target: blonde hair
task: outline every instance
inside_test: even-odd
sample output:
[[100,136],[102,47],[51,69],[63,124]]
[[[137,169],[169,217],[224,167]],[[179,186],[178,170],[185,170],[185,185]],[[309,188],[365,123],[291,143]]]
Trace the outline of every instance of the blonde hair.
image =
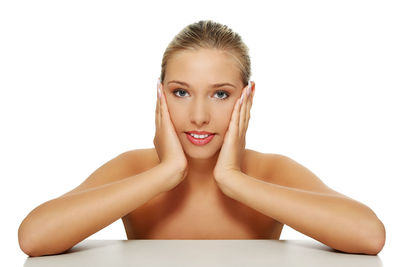
[[243,85],[246,85],[250,79],[251,73],[251,67],[248,47],[244,43],[240,35],[232,31],[228,26],[209,20],[201,20],[187,26],[180,31],[169,44],[164,53],[161,66],[161,72],[160,79],[163,84],[168,61],[175,53],[186,50],[196,50],[201,48],[222,50],[232,55],[237,62],[240,70]]

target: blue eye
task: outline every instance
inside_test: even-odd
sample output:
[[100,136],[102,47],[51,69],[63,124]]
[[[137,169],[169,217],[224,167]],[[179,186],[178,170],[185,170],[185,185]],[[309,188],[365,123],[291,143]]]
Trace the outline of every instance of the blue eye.
[[222,93],[222,97],[225,93],[226,97],[222,98],[217,97],[219,98],[217,99],[223,100],[227,99],[229,97],[229,93],[228,93],[224,91],[217,91],[216,94],[220,96],[221,96]]
[[179,94],[178,96],[176,93],[185,93],[186,91],[187,90],[179,89],[174,91],[173,90],[173,94],[179,97],[183,96]]
[[[228,98],[230,94],[224,91],[218,91],[214,94],[217,95],[217,99],[222,100],[224,100]],[[185,93],[187,93],[187,91],[183,89],[176,89],[178,90],[174,90],[173,93],[174,95],[180,98],[185,96]],[[225,94],[225,98],[224,96]]]

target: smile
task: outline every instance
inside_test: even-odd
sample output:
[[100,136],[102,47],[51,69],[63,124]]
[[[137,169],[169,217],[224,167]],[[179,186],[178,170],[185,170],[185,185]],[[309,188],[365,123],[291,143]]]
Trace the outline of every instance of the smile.
[[207,134],[199,135],[191,133],[185,133],[189,141],[195,145],[205,145],[211,141],[213,139],[214,135],[215,134]]

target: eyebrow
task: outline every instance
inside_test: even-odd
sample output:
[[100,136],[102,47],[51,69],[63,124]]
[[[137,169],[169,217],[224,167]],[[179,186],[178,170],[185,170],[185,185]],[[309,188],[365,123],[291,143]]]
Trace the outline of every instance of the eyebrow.
[[[214,84],[210,87],[215,88],[225,86],[230,86],[234,88],[235,88],[237,87],[229,83],[216,83],[218,84]],[[187,87],[190,87],[189,84],[186,83],[181,81],[173,80],[169,82],[168,83],[168,84],[173,83],[175,83],[183,85]]]

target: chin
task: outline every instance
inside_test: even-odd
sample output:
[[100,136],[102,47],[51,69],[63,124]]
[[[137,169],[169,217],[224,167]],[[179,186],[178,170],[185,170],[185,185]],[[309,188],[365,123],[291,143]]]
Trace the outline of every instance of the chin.
[[213,151],[205,149],[200,149],[196,151],[185,151],[186,156],[193,159],[209,159],[213,157],[218,151]]
[[216,154],[218,154],[221,148],[221,146],[209,145],[211,146],[194,146],[190,144],[189,143],[189,147],[183,147],[184,152],[186,156],[187,157],[193,159],[209,159],[213,158]]

